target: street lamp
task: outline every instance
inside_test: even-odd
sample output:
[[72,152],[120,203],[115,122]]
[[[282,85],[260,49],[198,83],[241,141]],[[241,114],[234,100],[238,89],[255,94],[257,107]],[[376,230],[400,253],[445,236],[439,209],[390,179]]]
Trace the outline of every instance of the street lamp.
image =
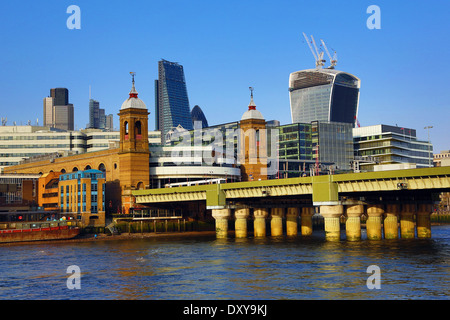
[[427,126],[423,128],[426,129],[427,129],[428,133],[428,140],[429,146],[428,144],[429,156],[429,167],[432,167],[431,162],[431,151],[430,134],[430,130],[428,130],[433,128],[433,126]]

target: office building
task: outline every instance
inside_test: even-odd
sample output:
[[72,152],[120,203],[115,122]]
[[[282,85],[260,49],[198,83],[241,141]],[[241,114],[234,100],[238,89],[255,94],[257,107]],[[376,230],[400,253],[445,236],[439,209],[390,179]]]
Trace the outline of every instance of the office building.
[[20,210],[29,210],[32,208],[37,206],[38,202],[38,180],[41,175],[35,174],[18,174],[11,173],[7,174],[0,174],[0,212]]
[[113,114],[109,114],[105,116],[105,130],[108,131],[114,131],[113,122]]
[[433,145],[427,141],[419,140],[416,136],[416,130],[414,129],[380,124],[366,127],[353,128],[354,151],[356,160],[359,160],[359,170],[366,171],[412,168],[421,168],[433,166]]
[[[75,154],[80,154],[104,150],[117,148],[120,138],[120,131],[106,131],[99,129],[87,129],[79,131],[69,131],[59,130],[55,128],[39,126],[0,126],[0,171],[9,166],[17,165],[31,160],[35,161],[40,158],[55,157],[56,154],[64,155]],[[149,145],[157,145],[161,144],[161,133],[158,131],[152,131],[148,133],[149,139]]]
[[99,127],[99,102],[93,99],[90,99],[89,102],[89,123],[87,127],[87,128],[91,128],[98,129]]
[[69,94],[68,89],[64,88],[53,88],[51,89],[50,90],[50,97],[52,97],[54,102],[54,105],[68,105],[69,103]]
[[53,122],[52,127],[63,130],[72,131],[74,130],[74,109],[73,104],[70,104],[66,105],[54,105],[53,108]]
[[39,177],[38,186],[38,205],[44,209],[44,211],[60,211],[59,200],[59,188],[58,190],[59,182],[59,176],[63,173],[59,172],[51,172],[44,174]]
[[201,108],[197,105],[196,104],[192,110],[191,109],[191,114],[192,122],[193,126],[195,126],[195,122],[201,122],[201,127],[204,128],[208,127],[208,122]]
[[113,114],[106,115],[105,110],[106,109],[100,108],[100,102],[90,98],[89,103],[89,122],[86,127],[86,129],[102,129],[108,131],[113,131]]
[[83,171],[78,171],[59,175],[58,194],[60,199],[59,204],[61,213],[76,213],[78,218],[81,222],[81,226],[91,226],[96,227],[105,225],[105,173],[99,170],[90,169]]
[[46,126],[52,126],[53,122],[53,113],[54,99],[51,97],[47,97],[43,99],[43,125]]
[[160,130],[162,133],[163,144],[165,141],[165,137],[168,132],[180,125],[187,130],[193,129],[188,97],[185,78],[183,66],[177,63],[164,60],[158,61],[158,80],[155,81],[155,126],[156,130]]
[[69,104],[69,94],[68,89],[64,88],[54,88],[50,89],[50,96],[43,99],[43,110],[44,126],[47,126],[63,130],[74,130],[74,109],[73,104]]
[[439,152],[441,153],[435,154],[434,153],[433,158],[434,166],[440,167],[441,166],[450,166],[450,150],[446,150],[444,151]]
[[279,178],[297,177],[305,175],[316,175],[325,172],[344,172],[350,170],[353,157],[352,125],[347,123],[339,123],[314,121],[310,123],[299,123],[284,125],[278,127],[279,133],[278,141],[279,172],[277,176]]
[[290,100],[290,104],[292,123],[309,123],[313,121],[349,123],[354,127],[356,126],[358,112],[360,81],[357,77],[348,73],[333,69],[327,68],[325,69],[312,69],[295,72],[290,74],[289,82]]

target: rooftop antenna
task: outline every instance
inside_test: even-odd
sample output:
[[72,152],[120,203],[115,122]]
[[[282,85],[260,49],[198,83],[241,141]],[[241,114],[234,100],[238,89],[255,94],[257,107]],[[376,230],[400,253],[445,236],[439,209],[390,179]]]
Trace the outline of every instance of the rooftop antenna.
[[6,126],[7,122],[7,117],[2,117],[1,120],[1,124],[2,126]]
[[321,38],[321,42],[330,60],[330,69],[334,69],[337,63],[337,55],[335,50],[332,58],[331,55],[324,41]]
[[91,85],[89,85],[89,99],[90,101],[92,97],[91,94]]
[[[324,64],[325,60],[323,60],[323,52],[321,52],[319,53],[313,37],[311,35],[312,41],[310,41],[306,34],[303,31],[303,35],[313,55],[315,59],[315,62],[316,68],[322,68]],[[311,44],[312,43],[313,43],[315,47],[315,52]]]

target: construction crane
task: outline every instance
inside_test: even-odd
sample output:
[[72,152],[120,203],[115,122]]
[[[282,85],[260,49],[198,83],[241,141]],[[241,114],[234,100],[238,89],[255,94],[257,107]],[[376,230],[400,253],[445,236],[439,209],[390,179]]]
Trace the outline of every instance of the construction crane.
[[[319,51],[316,44],[314,39],[312,35],[311,36],[312,41],[311,42],[304,32],[303,31],[303,35],[315,59],[316,67],[317,68],[321,68],[324,66],[325,62],[325,61],[323,58],[324,53]],[[315,50],[315,52],[313,49],[311,45],[311,43],[313,43]]]
[[337,55],[335,51],[333,57],[331,57],[331,55],[324,41],[321,38],[321,42],[330,60],[330,69],[334,69],[337,63]]

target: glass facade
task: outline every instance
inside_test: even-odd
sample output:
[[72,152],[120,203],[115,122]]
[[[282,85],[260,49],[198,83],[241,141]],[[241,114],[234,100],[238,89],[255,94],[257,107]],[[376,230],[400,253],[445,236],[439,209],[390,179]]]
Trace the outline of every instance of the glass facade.
[[313,121],[320,121],[349,123],[355,126],[358,109],[359,99],[359,91],[360,83],[359,79],[352,75],[332,69],[314,69],[295,72],[290,75],[289,88],[290,94],[291,116],[293,123],[309,123]]
[[348,123],[328,122],[316,122],[312,122],[312,133],[313,147],[317,148],[318,144],[318,152],[314,154],[314,158],[317,158],[318,153],[320,164],[325,164],[332,165],[334,171],[346,171],[351,169],[351,163],[353,159],[353,144],[352,125]]
[[279,172],[278,176],[283,178],[310,175],[312,170],[319,164],[320,171],[350,171],[353,155],[352,124],[342,123],[320,122],[316,121],[309,123],[298,123],[287,125],[279,126],[279,146],[278,150],[279,160]]
[[161,130],[163,141],[164,143],[166,134],[172,129],[180,125],[187,130],[191,130],[193,129],[186,84],[184,73],[183,66],[177,63],[162,60],[158,62],[159,78],[155,83],[156,115],[156,130]]
[[332,86],[330,83],[329,85],[325,85],[297,90],[291,92],[291,114],[293,123],[302,122],[310,122],[315,120],[328,121],[329,117],[329,110]]

